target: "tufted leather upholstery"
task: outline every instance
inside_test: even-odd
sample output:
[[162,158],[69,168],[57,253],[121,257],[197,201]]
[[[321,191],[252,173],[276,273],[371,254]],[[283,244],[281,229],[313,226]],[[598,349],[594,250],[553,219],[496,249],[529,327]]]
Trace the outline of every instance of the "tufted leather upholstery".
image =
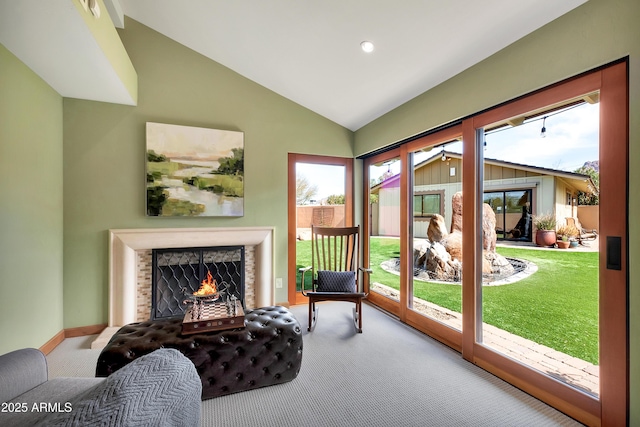
[[113,336],[98,358],[96,373],[96,377],[106,377],[132,361],[136,358],[162,347],[177,349],[193,362],[202,381],[202,398],[206,399],[247,390],[291,381],[297,376],[301,366],[303,342],[300,325],[296,318],[284,307],[274,306],[245,311],[245,329],[239,329],[190,335],[181,335],[182,319],[166,319],[136,323],[124,326]]

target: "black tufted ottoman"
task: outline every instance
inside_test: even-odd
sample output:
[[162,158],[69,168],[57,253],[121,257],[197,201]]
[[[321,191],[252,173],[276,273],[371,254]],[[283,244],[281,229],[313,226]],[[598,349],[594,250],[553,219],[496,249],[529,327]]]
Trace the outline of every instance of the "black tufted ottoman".
[[275,306],[245,311],[245,329],[239,329],[188,335],[181,335],[182,319],[167,319],[135,323],[124,326],[116,332],[99,356],[96,369],[96,377],[106,377],[137,358],[162,347],[177,349],[193,362],[202,381],[202,400],[233,393],[291,381],[297,376],[301,366],[303,345],[301,329],[298,321],[285,307]]

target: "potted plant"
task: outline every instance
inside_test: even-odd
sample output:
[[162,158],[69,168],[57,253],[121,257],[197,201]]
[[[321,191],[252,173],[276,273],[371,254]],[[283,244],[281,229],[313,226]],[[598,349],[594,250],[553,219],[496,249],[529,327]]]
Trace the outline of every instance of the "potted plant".
[[571,244],[576,243],[577,246],[577,237],[579,233],[578,229],[574,226],[570,225],[564,225],[559,227],[557,231],[558,239],[557,244],[558,248],[565,249],[569,247],[574,247],[576,246]]
[[558,248],[561,249],[566,249],[570,247],[570,244],[569,237],[565,234],[561,235],[558,235],[558,239],[556,243]]
[[537,230],[535,239],[538,246],[550,247],[555,245],[557,240],[556,229],[556,221],[555,216],[549,213],[536,216],[533,216],[533,223]]

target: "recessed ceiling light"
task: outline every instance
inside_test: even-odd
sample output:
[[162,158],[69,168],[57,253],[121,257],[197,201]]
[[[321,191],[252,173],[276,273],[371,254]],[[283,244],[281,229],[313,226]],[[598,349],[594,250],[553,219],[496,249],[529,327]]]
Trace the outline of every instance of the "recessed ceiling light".
[[363,51],[367,53],[371,53],[374,49],[375,47],[373,43],[369,41],[365,41],[361,42],[361,47]]

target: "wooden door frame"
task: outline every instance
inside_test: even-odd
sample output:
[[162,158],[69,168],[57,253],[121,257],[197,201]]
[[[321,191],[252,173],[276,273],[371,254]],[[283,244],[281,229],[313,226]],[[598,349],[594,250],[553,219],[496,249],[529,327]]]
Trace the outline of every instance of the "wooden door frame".
[[[599,308],[600,398],[592,397],[505,357],[477,342],[478,332],[482,326],[477,294],[474,290],[480,280],[476,266],[468,266],[463,273],[463,287],[466,291],[463,297],[463,313],[464,330],[476,331],[463,339],[463,357],[491,372],[588,425],[625,425],[628,415],[628,378],[627,275],[627,168],[621,168],[620,163],[628,165],[628,107],[627,62],[622,62],[577,77],[480,114],[464,121],[464,152],[469,154],[463,170],[475,176],[475,182],[466,181],[465,194],[474,194],[471,204],[465,195],[463,237],[465,242],[475,239],[474,244],[463,247],[463,259],[477,259],[481,251],[479,213],[482,204],[477,187],[482,186],[481,144],[477,142],[476,130],[501,120],[596,91],[600,91],[600,170],[605,171],[600,180],[601,218],[608,218],[600,223]],[[619,236],[622,240],[622,270],[609,270],[606,265],[606,241],[608,236]]]
[[[462,305],[463,331],[460,341],[455,335],[441,335],[439,331],[425,328],[411,318],[411,311],[402,308],[402,301],[393,311],[404,321],[460,351],[465,359],[483,368],[580,421],[589,425],[626,425],[629,417],[629,390],[628,270],[628,143],[629,139],[628,96],[628,58],[564,81],[463,119],[461,125],[464,155],[462,160],[464,204],[463,211],[463,259],[475,261],[463,263]],[[606,170],[600,181],[601,218],[608,218],[600,223],[599,307],[600,379],[600,396],[595,398],[504,356],[478,342],[482,326],[479,288],[481,281],[481,229],[483,162],[478,130],[490,124],[591,93],[600,91],[600,140],[599,157],[601,170]],[[407,165],[407,152],[421,142],[409,141],[385,153],[381,153],[365,161],[363,186],[364,244],[365,265],[369,265],[369,187],[368,165],[386,157],[398,157]],[[401,188],[401,235],[405,234],[405,241],[401,240],[401,247],[408,251],[408,228],[412,213],[408,208],[409,180],[404,179]],[[610,235],[621,237],[621,270],[606,269],[607,239]],[[401,289],[407,289],[408,277],[401,264]],[[377,304],[379,300],[371,295],[368,300]],[[386,301],[381,307],[393,305]]]
[[353,200],[354,196],[353,175],[355,158],[351,158],[316,155],[293,153],[288,153],[288,264],[288,301],[290,305],[301,304],[306,304],[309,300],[296,291],[296,254],[297,230],[296,195],[296,163],[306,163],[326,165],[341,166],[345,166],[345,226],[352,226],[354,223],[354,205]]
[[[462,331],[455,329],[433,319],[431,319],[416,311],[406,307],[406,312],[403,320],[409,325],[419,330],[428,334],[439,341],[458,351],[462,350]],[[408,154],[414,153],[421,149],[429,147],[433,147],[456,139],[462,137],[463,130],[462,125],[454,125],[414,140],[406,144]],[[412,200],[413,192],[413,174],[407,174],[407,201]],[[412,211],[407,202],[406,211],[410,213],[408,224],[412,226],[413,222]],[[413,245],[409,238],[405,245],[406,251],[413,251]],[[410,273],[413,269],[413,265],[407,265],[407,277],[413,277]],[[403,300],[408,302],[409,290],[409,282],[407,285],[407,298]],[[408,229],[406,235],[413,235],[413,229]],[[410,165],[412,169],[416,165]]]
[[[370,157],[365,160],[363,166],[363,186],[364,190],[362,194],[363,214],[363,229],[362,238],[363,246],[362,250],[363,258],[363,266],[370,266],[370,233],[371,229],[370,218],[371,213],[369,200],[370,196],[370,173],[369,168],[371,164],[378,163],[397,158],[401,161],[401,170],[403,170],[402,155],[400,148],[396,148]],[[367,292],[370,292],[367,300],[390,313],[400,317],[400,302],[388,297],[370,291],[369,275],[365,275],[364,287]],[[403,283],[404,271],[401,265],[400,275],[401,277],[400,282]],[[400,223],[401,235],[404,226]]]

